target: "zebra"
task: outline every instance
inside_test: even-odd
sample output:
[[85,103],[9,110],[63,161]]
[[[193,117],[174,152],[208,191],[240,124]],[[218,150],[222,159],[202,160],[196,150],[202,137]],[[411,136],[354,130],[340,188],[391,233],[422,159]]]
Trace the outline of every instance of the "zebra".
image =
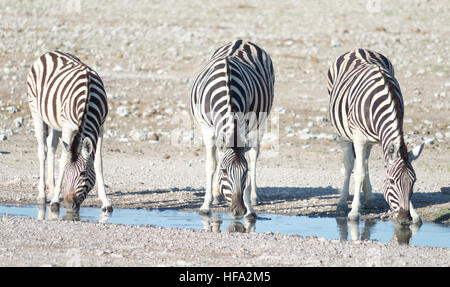
[[[51,212],[59,212],[59,197],[64,176],[66,181],[63,204],[68,211],[78,212],[81,204],[97,180],[99,198],[102,202],[102,211],[109,213],[112,212],[112,206],[106,196],[103,176],[102,147],[104,124],[108,112],[107,97],[102,80],[98,74],[75,56],[66,52],[55,51],[45,53],[32,65],[27,78],[28,102],[34,125],[38,146],[38,157],[40,165],[40,177],[38,187],[38,203],[46,204],[47,200],[45,192],[47,183]],[[62,150],[58,178],[55,186],[54,175],[54,159],[59,140]],[[45,162],[48,154],[48,174],[46,183]]]
[[395,78],[392,64],[386,57],[379,53],[365,49],[356,48],[337,58],[328,71],[328,92],[330,97],[329,110],[329,117],[332,125],[340,138],[344,153],[345,180],[338,204],[337,211],[346,211],[350,176],[354,167],[355,184],[354,197],[351,210],[348,215],[349,220],[359,220],[360,190],[364,190],[366,203],[370,206],[372,197],[368,169],[368,160],[372,144],[381,144],[387,169],[387,175],[384,181],[383,188],[384,197],[398,222],[404,224],[412,222],[420,224],[420,217],[412,206],[411,198],[416,177],[411,162],[419,157],[423,149],[423,143],[408,152],[403,135],[403,127],[404,105],[399,83]]
[[[245,214],[245,218],[251,220],[257,217],[252,205],[259,204],[256,192],[256,162],[260,149],[260,142],[264,134],[265,124],[273,103],[275,78],[271,58],[264,50],[252,42],[243,40],[236,40],[222,46],[216,50],[194,81],[191,92],[191,114],[195,121],[201,128],[206,151],[206,188],[204,201],[200,209],[200,214],[206,215],[210,214],[211,202],[218,203],[221,194],[230,206],[231,215],[236,218],[241,218]],[[251,193],[247,184],[247,172],[250,171]],[[249,164],[244,156],[248,151]]]

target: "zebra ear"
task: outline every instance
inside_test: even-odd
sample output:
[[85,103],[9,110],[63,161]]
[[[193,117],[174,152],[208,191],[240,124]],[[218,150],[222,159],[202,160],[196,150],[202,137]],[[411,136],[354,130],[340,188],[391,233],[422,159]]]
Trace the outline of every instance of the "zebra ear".
[[60,137],[59,139],[60,143],[65,152],[69,152],[69,144],[65,143]]
[[390,143],[388,147],[388,155],[390,160],[393,160],[397,158],[397,151],[396,147],[394,143]]
[[87,158],[92,153],[93,149],[93,144],[90,138],[88,137],[87,137],[83,139],[82,144],[81,153],[83,157]]
[[422,143],[422,144],[415,147],[410,151],[408,153],[408,158],[409,162],[411,162],[415,160],[420,156],[422,152],[424,147],[424,143]]

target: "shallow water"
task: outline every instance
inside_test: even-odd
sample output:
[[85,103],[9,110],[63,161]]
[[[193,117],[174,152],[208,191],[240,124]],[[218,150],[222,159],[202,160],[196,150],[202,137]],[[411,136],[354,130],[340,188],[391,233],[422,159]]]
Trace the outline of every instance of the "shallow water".
[[442,224],[426,223],[419,227],[415,226],[401,226],[391,221],[368,220],[357,222],[348,222],[345,217],[334,218],[324,217],[293,216],[273,214],[259,214],[257,220],[252,222],[232,219],[227,213],[214,213],[209,217],[201,216],[196,212],[191,211],[169,210],[121,209],[115,209],[111,215],[105,215],[99,208],[89,207],[82,207],[79,214],[66,213],[62,207],[59,215],[50,212],[42,206],[26,205],[2,205],[0,209],[0,216],[29,217],[43,219],[61,218],[68,220],[76,220],[98,222],[107,222],[116,224],[139,225],[150,225],[168,228],[201,229],[213,231],[232,232],[255,232],[260,233],[269,232],[289,235],[312,236],[323,237],[329,239],[354,240],[364,240],[369,239],[387,243],[392,241],[417,246],[450,247],[450,227]]

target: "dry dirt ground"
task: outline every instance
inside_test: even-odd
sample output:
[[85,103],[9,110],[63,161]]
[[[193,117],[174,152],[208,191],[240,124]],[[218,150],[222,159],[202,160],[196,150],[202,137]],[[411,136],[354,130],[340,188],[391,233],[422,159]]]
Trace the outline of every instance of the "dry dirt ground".
[[[329,64],[338,56],[355,47],[365,47],[383,53],[393,63],[403,94],[405,105],[404,133],[409,148],[421,142],[426,143],[422,156],[414,164],[417,180],[412,200],[423,220],[449,223],[450,195],[440,191],[450,187],[450,45],[449,4],[445,1],[312,1],[135,1],[132,6],[122,2],[72,0],[67,2],[47,1],[3,1],[0,12],[0,202],[34,203],[37,195],[38,165],[33,127],[26,100],[26,78],[30,65],[44,52],[57,49],[74,53],[98,72],[106,85],[110,111],[105,127],[104,156],[104,172],[108,195],[115,208],[165,208],[197,210],[204,199],[204,155],[200,130],[193,126],[189,113],[189,94],[193,78],[217,46],[238,38],[248,39],[262,46],[272,57],[276,76],[274,105],[257,170],[258,192],[262,203],[254,208],[259,213],[271,213],[334,216],[339,191],[342,186],[342,153],[327,116],[328,97],[326,89],[326,75]],[[373,147],[369,166],[375,198],[375,208],[362,211],[362,219],[386,217],[389,209],[381,194],[385,170],[380,147]],[[448,266],[449,252],[445,249],[443,261],[433,261],[433,255],[441,251],[402,246],[409,252],[429,253],[426,265],[443,264]],[[185,261],[187,265],[228,265],[227,254],[218,251],[217,261]],[[25,265],[27,254],[10,261],[0,259],[0,265]],[[82,206],[97,206],[101,204],[94,189]],[[278,261],[250,261],[250,265],[280,265]],[[10,252],[11,248],[5,241],[0,254]],[[381,265],[403,265],[394,261],[382,261]],[[85,265],[101,265],[100,261],[91,260]],[[326,260],[331,265],[349,265],[340,261],[332,263]],[[143,265],[158,265],[153,261],[144,261]],[[30,264],[39,265],[46,261],[35,260]],[[21,220],[7,219],[15,224],[22,224]],[[208,241],[212,235],[200,234]],[[296,260],[286,265],[296,266]],[[149,232],[163,232],[151,228]],[[127,265],[140,264],[138,260]]]

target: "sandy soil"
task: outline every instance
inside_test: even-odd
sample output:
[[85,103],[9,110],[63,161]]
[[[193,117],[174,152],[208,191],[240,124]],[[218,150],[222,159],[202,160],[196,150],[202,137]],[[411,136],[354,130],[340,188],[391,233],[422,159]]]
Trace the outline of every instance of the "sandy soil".
[[[29,68],[39,55],[49,50],[59,49],[72,52],[98,71],[106,85],[109,98],[110,114],[107,121],[104,151],[104,171],[108,195],[115,208],[168,208],[197,210],[203,201],[204,187],[204,149],[201,144],[199,130],[192,124],[188,110],[190,87],[196,74],[215,48],[233,39],[244,38],[259,44],[271,55],[276,73],[275,102],[257,171],[258,191],[262,203],[254,208],[259,213],[295,214],[334,216],[339,190],[342,186],[342,153],[327,117],[326,73],[329,65],[337,56],[355,47],[365,47],[381,52],[393,62],[405,101],[405,136],[409,147],[426,141],[424,153],[414,164],[417,179],[413,201],[423,221],[449,222],[450,196],[440,191],[450,186],[450,85],[449,52],[450,26],[448,21],[449,5],[444,1],[412,1],[395,3],[380,0],[351,3],[344,1],[306,1],[299,5],[294,1],[280,1],[275,4],[267,1],[229,1],[221,3],[211,1],[137,2],[132,6],[121,3],[74,1],[63,4],[55,1],[31,2],[8,1],[1,8],[0,29],[0,202],[34,203],[37,195],[38,169],[35,138],[26,99],[26,77]],[[209,253],[193,260],[191,247],[172,239],[178,250],[168,262],[162,259],[168,248],[162,242],[152,261],[136,257],[131,260],[109,259],[114,265],[176,265],[176,256],[187,265],[230,265],[229,256],[240,256],[238,251],[218,248],[227,240],[238,240],[250,249],[249,258],[256,258],[271,250],[258,249],[258,244],[277,245],[277,237],[256,234],[238,235],[166,230],[147,227],[128,227],[82,223],[48,222],[6,218],[0,237],[14,229],[19,237],[1,242],[0,265],[18,265],[63,264],[57,257],[66,247],[60,246],[53,250],[52,243],[45,240],[38,244],[34,240],[46,235],[39,231],[51,226],[52,230],[76,230],[89,234],[109,234],[102,229],[125,230],[133,241],[144,233],[149,240],[161,241],[160,236],[179,234],[202,240],[214,255],[212,260]],[[448,249],[422,248],[365,242],[352,252],[359,259],[330,261],[319,255],[336,245],[350,252],[352,244],[283,236],[284,247],[278,251],[283,260],[248,260],[242,265],[272,266],[327,265],[365,266],[366,251],[373,247],[380,255],[382,250],[396,250],[408,258],[421,255],[423,265],[449,265]],[[373,147],[369,169],[375,197],[375,208],[362,211],[362,219],[390,216],[381,192],[385,171],[379,147]],[[317,255],[312,251],[309,263],[302,263],[291,256],[290,244],[300,244],[303,239],[317,247]],[[93,252],[82,249],[82,265],[103,265],[102,257],[89,256]],[[95,188],[82,206],[101,206]],[[15,227],[22,224],[35,231],[23,237]],[[404,261],[383,259],[374,265],[402,265]],[[109,250],[113,241],[95,241],[99,250]]]

